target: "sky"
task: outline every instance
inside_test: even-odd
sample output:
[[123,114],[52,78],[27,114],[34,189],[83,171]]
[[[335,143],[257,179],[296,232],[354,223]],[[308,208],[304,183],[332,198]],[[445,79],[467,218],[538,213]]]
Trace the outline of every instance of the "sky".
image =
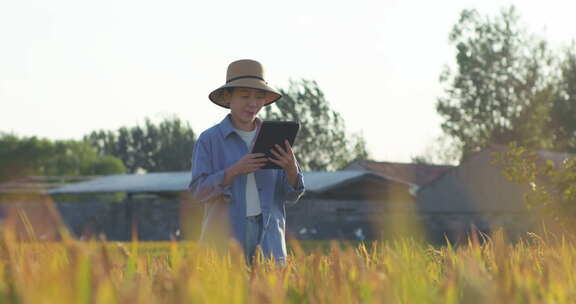
[[175,115],[189,122],[196,134],[221,121],[228,110],[212,105],[207,96],[211,91],[224,84],[228,63],[240,59],[254,59],[264,64],[266,81],[275,88],[287,88],[290,80],[308,79],[316,81],[334,110],[341,114],[350,133],[361,133],[366,140],[371,159],[380,161],[405,162],[428,151],[442,133],[440,126],[442,119],[435,111],[436,100],[443,94],[443,86],[438,80],[445,66],[454,67],[455,48],[448,43],[448,35],[463,9],[476,8],[482,15],[493,15],[512,4],[517,7],[522,23],[532,32],[540,35],[559,48],[576,39],[576,4],[571,1],[498,1],[494,0],[398,1],[314,1],[308,0],[268,1],[164,1],[0,0],[0,131],[56,139],[79,139],[93,130],[104,129],[110,130],[143,123],[146,116],[156,121]]

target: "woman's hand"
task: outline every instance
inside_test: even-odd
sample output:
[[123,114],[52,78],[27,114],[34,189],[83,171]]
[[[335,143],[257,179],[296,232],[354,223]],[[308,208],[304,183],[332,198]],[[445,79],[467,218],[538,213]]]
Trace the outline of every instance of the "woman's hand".
[[248,154],[243,157],[239,160],[233,165],[235,170],[236,175],[252,173],[256,171],[262,167],[267,163],[266,155],[263,153],[255,153],[253,154]]
[[264,153],[256,153],[252,154],[248,154],[243,157],[225,171],[224,180],[223,184],[226,185],[230,183],[236,176],[243,174],[253,173],[265,165],[268,161]]
[[275,145],[275,149],[271,149],[271,153],[278,159],[268,158],[268,160],[279,166],[285,170],[287,177],[289,183],[295,187],[297,179],[297,163],[292,149],[288,141],[289,140],[285,140],[285,148],[277,144]]

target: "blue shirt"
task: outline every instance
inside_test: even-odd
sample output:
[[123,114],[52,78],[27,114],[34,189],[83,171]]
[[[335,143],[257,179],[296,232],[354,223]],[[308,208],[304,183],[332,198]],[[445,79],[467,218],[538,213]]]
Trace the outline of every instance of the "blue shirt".
[[[238,241],[240,245],[244,246],[246,207],[246,174],[237,175],[229,185],[223,185],[224,175],[225,170],[244,156],[249,153],[247,146],[233,127],[230,113],[220,123],[201,133],[195,145],[192,161],[191,181],[188,187],[195,201],[204,204],[204,215],[200,240],[205,241],[212,237],[223,237],[211,233],[218,231],[226,237],[232,237]],[[285,222],[286,216],[285,207],[297,202],[304,192],[304,181],[300,166],[298,164],[297,183],[296,188],[289,184],[284,169],[268,169],[258,170],[254,172],[261,205],[264,224],[263,236],[260,245],[266,257],[273,257],[278,262],[284,263],[287,254],[285,240]],[[257,119],[257,126],[261,125],[261,120]]]

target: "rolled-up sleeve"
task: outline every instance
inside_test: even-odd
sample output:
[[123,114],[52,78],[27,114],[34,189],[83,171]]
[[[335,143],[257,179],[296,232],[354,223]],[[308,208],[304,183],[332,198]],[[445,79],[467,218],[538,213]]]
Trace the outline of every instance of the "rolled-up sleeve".
[[211,157],[215,157],[214,156],[205,138],[201,136],[198,138],[193,151],[192,161],[191,180],[188,187],[195,201],[202,203],[207,202],[219,196],[223,195],[229,200],[231,196],[231,184],[223,185],[225,169],[216,171],[213,169]]
[[295,204],[303,194],[305,192],[305,188],[303,175],[299,164],[297,164],[297,183],[295,187],[288,182],[285,170],[281,170],[281,176],[280,181],[282,184],[281,186],[283,190],[284,198],[286,204],[291,205]]

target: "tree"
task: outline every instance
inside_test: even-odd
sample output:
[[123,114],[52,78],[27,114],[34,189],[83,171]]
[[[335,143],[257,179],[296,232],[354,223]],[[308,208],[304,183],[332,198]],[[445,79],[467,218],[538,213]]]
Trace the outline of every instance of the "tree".
[[122,160],[130,173],[135,173],[141,170],[148,172],[175,171],[184,171],[190,169],[190,161],[195,140],[195,135],[189,124],[176,117],[166,118],[156,126],[149,118],[145,119],[144,126],[122,127],[115,131],[109,131],[101,130],[92,132],[83,139],[95,146],[101,155],[112,155]]
[[69,140],[52,141],[35,137],[20,137],[13,134],[0,133],[0,181],[13,180],[29,176],[39,175],[58,176],[79,176],[125,173],[126,169],[120,160],[111,156],[100,156],[92,146],[85,142]]
[[576,216],[576,156],[568,157],[560,163],[549,160],[545,161],[533,150],[512,142],[504,152],[495,153],[495,164],[501,168],[505,177],[511,181],[522,185],[526,185],[528,190],[524,198],[527,208],[537,216],[544,215],[546,220],[551,220],[555,223],[560,224],[563,228],[572,227]]
[[298,81],[290,80],[289,89],[278,89],[283,96],[279,101],[264,109],[262,119],[267,120],[292,120],[300,122],[300,129],[294,147],[294,151],[303,170],[338,170],[353,160],[368,157],[365,140],[362,136],[357,134],[351,135],[346,134],[345,125],[343,120],[339,113],[331,109],[329,103],[315,81],[304,80]]
[[461,158],[461,149],[459,142],[455,142],[453,138],[449,137],[445,134],[444,134],[434,139],[432,144],[428,145],[425,150],[422,154],[411,157],[411,162],[417,164],[443,164],[458,165],[459,161]]
[[576,153],[576,51],[576,47],[573,42],[571,47],[565,49],[563,53],[563,57],[559,65],[559,69],[561,72],[561,76],[558,81],[557,88],[558,92],[557,97],[552,108],[551,120],[554,131],[552,135],[554,139],[557,143],[558,149],[567,152]]
[[44,175],[66,175],[70,176],[83,175],[96,175],[119,174],[126,172],[126,168],[120,159],[109,155],[99,155],[94,147],[88,143],[83,141],[65,140],[67,141],[56,141],[53,143],[56,153],[45,162],[44,171]]
[[454,72],[447,68],[440,78],[441,83],[447,84],[444,96],[438,99],[436,106],[438,113],[446,119],[442,124],[442,130],[462,146],[462,158],[482,149],[490,143],[506,144],[514,140],[528,147],[549,149],[555,146],[550,125],[550,112],[555,94],[553,83],[552,65],[553,61],[545,41],[529,35],[518,24],[519,19],[514,7],[510,7],[495,18],[481,17],[476,10],[463,10],[459,21],[453,28],[449,37],[451,44],[456,46],[457,53],[456,60],[458,69]]

